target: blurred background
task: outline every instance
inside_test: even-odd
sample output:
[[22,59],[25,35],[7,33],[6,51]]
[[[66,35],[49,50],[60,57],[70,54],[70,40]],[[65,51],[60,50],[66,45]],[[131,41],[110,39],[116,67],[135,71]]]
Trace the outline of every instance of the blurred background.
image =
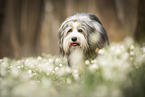
[[6,57],[17,58],[23,57],[40,55],[42,52],[49,53],[53,55],[57,55],[59,51],[58,48],[58,36],[57,38],[58,29],[61,24],[67,17],[72,15],[78,12],[83,12],[92,13],[99,17],[99,18],[103,24],[108,34],[110,42],[114,42],[112,41],[118,42],[123,40],[124,38],[129,36],[135,39],[140,44],[144,43],[145,39],[145,0],[0,0],[0,58]]

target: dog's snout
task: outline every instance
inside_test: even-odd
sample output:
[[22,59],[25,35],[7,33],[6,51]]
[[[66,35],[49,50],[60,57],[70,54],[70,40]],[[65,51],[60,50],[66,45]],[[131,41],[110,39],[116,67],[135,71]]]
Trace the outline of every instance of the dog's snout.
[[77,37],[73,37],[70,39],[74,42],[77,41]]

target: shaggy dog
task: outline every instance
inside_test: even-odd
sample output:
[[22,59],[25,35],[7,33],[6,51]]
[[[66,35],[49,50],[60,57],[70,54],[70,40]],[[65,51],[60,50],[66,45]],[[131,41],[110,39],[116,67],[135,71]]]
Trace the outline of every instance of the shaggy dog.
[[[60,53],[62,56],[66,56],[68,60],[68,65],[71,66],[72,66],[73,60],[74,62],[77,58],[78,59],[80,58],[76,56],[78,56],[81,54],[83,60],[91,58],[95,58],[97,54],[96,49],[100,49],[101,48],[105,46],[103,45],[109,44],[109,42],[107,34],[102,24],[98,18],[98,17],[93,14],[87,13],[77,13],[72,16],[68,17],[62,24],[59,29],[58,38],[59,36],[59,41]],[[77,55],[73,56],[71,56],[75,54],[72,54],[72,53],[77,50],[78,51],[80,51],[75,53]],[[79,53],[80,52],[82,53]]]

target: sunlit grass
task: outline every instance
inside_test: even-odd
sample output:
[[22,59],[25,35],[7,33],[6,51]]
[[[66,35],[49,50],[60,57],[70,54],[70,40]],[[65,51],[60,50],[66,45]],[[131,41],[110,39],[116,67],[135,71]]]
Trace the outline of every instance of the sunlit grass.
[[36,57],[31,57],[19,59],[12,59],[6,58],[0,59],[0,97],[144,97],[145,95],[144,90],[145,92],[145,47],[141,47],[136,44],[131,38],[126,38],[123,42],[117,43],[111,43],[109,47],[102,49],[98,51],[99,55],[93,60],[86,60],[82,71],[76,70],[78,69],[73,69],[67,66],[66,61],[61,58],[44,53],[40,56]]

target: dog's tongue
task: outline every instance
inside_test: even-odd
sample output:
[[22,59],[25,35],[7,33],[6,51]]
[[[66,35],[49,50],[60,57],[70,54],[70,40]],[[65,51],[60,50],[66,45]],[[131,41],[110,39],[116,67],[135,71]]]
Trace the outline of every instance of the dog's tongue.
[[75,46],[79,45],[76,43],[71,44],[74,46]]
[[79,44],[77,43],[72,43],[71,45],[74,47],[79,46]]

